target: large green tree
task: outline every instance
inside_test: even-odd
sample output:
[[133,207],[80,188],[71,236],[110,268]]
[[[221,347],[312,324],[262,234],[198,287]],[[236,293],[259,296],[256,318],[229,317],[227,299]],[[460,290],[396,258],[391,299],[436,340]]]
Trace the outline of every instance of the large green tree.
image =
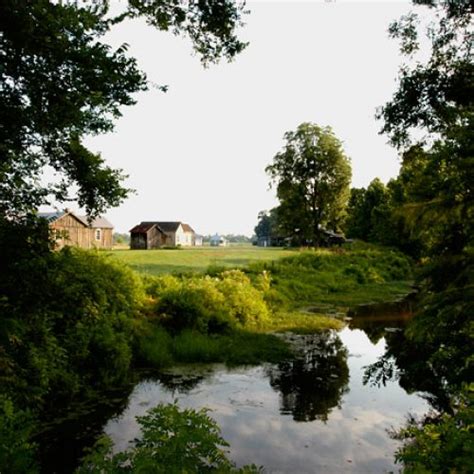
[[[3,0],[0,4],[0,216],[25,216],[52,199],[60,202],[74,199],[92,215],[120,203],[129,191],[122,186],[123,172],[109,168],[100,155],[90,152],[83,144],[83,136],[107,132],[113,129],[115,119],[121,115],[122,107],[135,103],[133,94],[149,87],[145,73],[139,69],[136,60],[127,53],[127,43],[114,50],[105,42],[104,35],[118,23],[141,16],[153,27],[189,37],[204,65],[222,58],[231,59],[246,46],[235,37],[235,28],[241,24],[243,5],[229,0],[193,0],[186,2],[175,0],[130,0],[123,3],[121,13],[114,16],[110,10],[108,0],[97,0],[88,2],[37,0]],[[46,168],[54,170],[58,177],[54,184],[46,185],[42,175]],[[71,195],[70,189],[78,190]]]
[[[404,462],[408,472],[429,472],[442,468],[447,472],[470,472],[466,460],[472,457],[472,398],[468,399],[465,409],[458,403],[463,385],[472,382],[473,364],[472,351],[474,336],[472,324],[474,276],[473,240],[474,202],[472,187],[474,180],[474,119],[473,110],[474,68],[472,57],[474,3],[466,0],[417,0],[413,2],[430,7],[436,14],[426,30],[427,38],[431,40],[431,51],[427,61],[413,61],[413,56],[420,47],[419,40],[421,18],[415,11],[391,25],[390,33],[401,40],[401,50],[409,59],[400,72],[398,89],[390,102],[380,109],[378,116],[384,120],[383,130],[403,153],[402,167],[396,186],[405,220],[414,235],[422,240],[428,262],[419,281],[421,292],[417,315],[407,329],[407,336],[418,348],[453,400],[453,413],[444,415],[438,419],[426,420],[426,427],[411,427],[402,434],[412,440],[398,452],[398,458]],[[426,451],[427,441],[432,452]]]
[[284,136],[286,143],[282,151],[276,154],[272,163],[265,169],[271,179],[272,184],[276,185],[277,195],[280,201],[279,212],[279,221],[290,235],[297,235],[316,244],[320,243],[322,227],[329,227],[336,230],[340,227],[345,215],[345,211],[350,191],[351,169],[350,162],[343,151],[342,144],[337,138],[330,127],[323,127],[310,123],[303,123],[294,131],[287,132]]

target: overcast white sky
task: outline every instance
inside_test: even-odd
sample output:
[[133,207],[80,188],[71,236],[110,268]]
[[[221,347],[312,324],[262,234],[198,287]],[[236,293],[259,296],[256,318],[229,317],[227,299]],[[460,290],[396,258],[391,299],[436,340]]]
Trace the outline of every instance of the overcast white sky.
[[197,57],[192,56],[189,42],[146,26],[143,21],[128,22],[117,27],[109,37],[110,44],[117,46],[125,40],[152,82],[170,85],[167,94],[154,90],[138,95],[138,104],[125,109],[114,133],[88,140],[88,144],[94,151],[100,151],[110,166],[123,168],[130,176],[127,184],[138,191],[122,205],[106,214],[119,232],[127,231],[141,220],[180,220],[188,223],[199,233],[240,233],[251,235],[260,210],[269,209],[277,204],[273,190],[268,191],[268,178],[263,170],[283,145],[283,134],[306,121],[332,126],[337,137],[343,141],[346,154],[352,159],[353,187],[365,186],[376,176],[386,181],[397,174],[399,166],[397,154],[378,133],[381,124],[374,120],[375,109],[391,97],[396,85],[395,80],[400,62],[397,42],[389,39],[387,33],[388,24],[411,8],[409,1],[325,1],[248,2],[250,13],[239,36],[251,45],[231,64],[224,62],[204,70]]

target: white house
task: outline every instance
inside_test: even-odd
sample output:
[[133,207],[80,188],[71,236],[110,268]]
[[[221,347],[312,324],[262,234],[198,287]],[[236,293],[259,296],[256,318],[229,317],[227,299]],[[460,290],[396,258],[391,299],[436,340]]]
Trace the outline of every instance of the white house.
[[228,241],[224,237],[220,236],[217,234],[216,234],[212,236],[210,240],[210,245],[213,246],[226,246],[228,245]]

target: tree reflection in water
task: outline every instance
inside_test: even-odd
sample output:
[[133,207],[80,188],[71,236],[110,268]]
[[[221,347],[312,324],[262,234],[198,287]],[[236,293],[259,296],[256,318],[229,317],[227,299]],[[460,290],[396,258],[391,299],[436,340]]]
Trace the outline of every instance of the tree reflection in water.
[[385,353],[374,363],[365,368],[364,383],[374,386],[384,386],[389,382],[396,381],[409,394],[421,392],[420,396],[428,401],[432,407],[438,410],[449,410],[449,399],[447,395],[445,382],[435,373],[426,360],[425,354],[412,342],[406,339],[404,331],[408,321],[406,318],[398,320],[379,318],[378,329],[373,319],[360,317],[352,320],[350,326],[354,328],[362,329],[371,340],[376,333],[379,338],[384,337],[386,345]]
[[294,421],[311,421],[316,420],[327,421],[329,414],[334,407],[340,407],[341,399],[344,394],[348,393],[349,371],[347,360],[348,353],[336,332],[327,331],[319,334],[293,336],[290,341],[297,346],[297,356],[293,359],[268,368],[267,373],[272,387],[280,392],[280,413],[285,414],[292,414]]

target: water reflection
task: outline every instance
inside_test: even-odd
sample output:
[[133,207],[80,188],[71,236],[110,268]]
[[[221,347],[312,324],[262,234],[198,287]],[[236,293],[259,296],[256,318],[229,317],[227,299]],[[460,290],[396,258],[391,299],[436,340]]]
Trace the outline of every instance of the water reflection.
[[431,406],[437,410],[450,411],[449,399],[443,381],[434,372],[425,359],[424,355],[418,348],[416,344],[406,339],[402,331],[396,331],[385,334],[386,350],[375,362],[367,366],[364,375],[364,383],[380,387],[391,381],[397,381],[402,388],[408,393],[418,393],[429,402]]
[[350,321],[348,326],[352,329],[358,329],[362,330],[373,344],[376,344],[389,333],[393,333],[399,331],[403,331],[411,317],[410,313],[401,313],[391,312],[376,315],[358,316],[354,316]]
[[[134,385],[128,385],[115,391],[109,391],[102,393],[96,393],[94,398],[80,403],[70,404],[66,407],[56,405],[56,416],[52,413],[48,419],[44,420],[43,429],[33,440],[38,444],[41,472],[46,474],[65,474],[74,472],[80,459],[84,454],[85,449],[91,447],[103,432],[103,427],[108,420],[125,410],[128,403],[128,397],[132,391]],[[65,413],[64,417],[58,418],[57,413]]]
[[280,413],[285,414],[291,414],[294,420],[306,422],[316,420],[327,421],[329,414],[334,407],[340,407],[341,399],[344,394],[348,393],[349,369],[347,363],[348,352],[336,332],[327,332],[315,335],[298,336],[298,355],[292,360],[286,361],[268,369],[267,373],[272,387],[280,392]]

